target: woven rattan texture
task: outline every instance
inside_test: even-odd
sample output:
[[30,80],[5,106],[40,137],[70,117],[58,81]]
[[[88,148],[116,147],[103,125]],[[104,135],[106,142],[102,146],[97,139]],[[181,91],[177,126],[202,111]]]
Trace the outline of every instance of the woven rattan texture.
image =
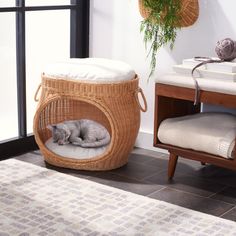
[[[138,79],[136,78],[126,82],[103,84],[88,83],[78,81],[48,78],[42,75],[41,94],[37,110],[34,119],[34,132],[36,141],[46,161],[51,164],[57,166],[75,169],[94,170],[108,170],[117,168],[127,163],[129,154],[133,147],[137,136],[140,124],[140,108],[137,102],[138,83]],[[45,143],[51,136],[50,132],[47,128],[47,124],[53,124],[68,120],[83,119],[81,118],[92,119],[102,124],[107,128],[111,135],[111,141],[109,147],[105,153],[92,159],[80,160],[59,156],[46,148]]]
[[[199,14],[199,5],[198,0],[181,0],[181,9],[179,13],[180,17],[179,27],[185,27],[190,26],[195,23],[198,18]],[[140,13],[143,18],[147,18],[150,14],[150,9],[144,7],[143,0],[139,0],[139,9]]]

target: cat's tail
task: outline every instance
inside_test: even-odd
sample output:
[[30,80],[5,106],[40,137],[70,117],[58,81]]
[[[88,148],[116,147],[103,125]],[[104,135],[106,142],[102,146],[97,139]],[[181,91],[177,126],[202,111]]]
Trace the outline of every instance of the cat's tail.
[[95,148],[104,146],[110,143],[110,138],[111,140],[109,133],[108,133],[105,138],[98,141],[92,142],[82,142],[80,146],[86,148]]

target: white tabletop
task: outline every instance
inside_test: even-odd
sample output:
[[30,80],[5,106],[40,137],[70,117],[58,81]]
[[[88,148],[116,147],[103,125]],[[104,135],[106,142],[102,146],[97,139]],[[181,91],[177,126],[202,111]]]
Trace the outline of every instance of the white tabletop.
[[[236,82],[231,82],[223,80],[216,79],[198,78],[197,79],[198,83],[201,90],[215,92],[227,94],[236,95]],[[176,73],[171,73],[160,76],[156,79],[156,83],[166,84],[181,87],[191,88],[195,89],[194,81],[192,77]]]

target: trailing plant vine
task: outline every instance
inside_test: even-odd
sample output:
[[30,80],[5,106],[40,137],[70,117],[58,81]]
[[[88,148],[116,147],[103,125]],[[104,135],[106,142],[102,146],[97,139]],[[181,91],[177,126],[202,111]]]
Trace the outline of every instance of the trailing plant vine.
[[160,48],[170,43],[170,48],[173,49],[173,48],[177,33],[177,29],[180,29],[179,25],[180,17],[178,13],[180,10],[181,4],[181,0],[143,0],[144,7],[148,9],[149,13],[148,17],[142,21],[140,26],[140,30],[143,34],[143,40],[145,45],[146,51],[147,49],[148,43],[151,43],[147,56],[147,57],[151,56],[150,67],[151,70],[148,79],[152,76],[156,67],[156,63],[157,53]]

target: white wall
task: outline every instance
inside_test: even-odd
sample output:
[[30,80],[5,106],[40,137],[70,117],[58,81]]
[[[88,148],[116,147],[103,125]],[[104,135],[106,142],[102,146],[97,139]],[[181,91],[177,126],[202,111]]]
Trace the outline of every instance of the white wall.
[[[151,79],[147,84],[147,79],[149,71],[149,60],[146,59],[146,54],[141,34],[139,30],[141,18],[138,8],[138,0],[91,0],[91,18],[90,41],[90,57],[103,57],[125,61],[133,67],[141,79],[140,84],[144,91],[148,102],[148,112],[142,115],[142,120],[140,130],[141,132],[136,145],[148,148],[152,148],[152,140],[151,135],[147,135],[153,133],[154,82]],[[199,0],[200,10],[199,18],[193,26],[181,29],[178,34],[174,48],[172,51],[167,47],[161,49],[159,53],[155,77],[171,70],[172,65],[181,63],[182,59],[197,56],[215,56],[214,49],[217,41],[224,38],[229,37],[236,40],[236,0]]]

